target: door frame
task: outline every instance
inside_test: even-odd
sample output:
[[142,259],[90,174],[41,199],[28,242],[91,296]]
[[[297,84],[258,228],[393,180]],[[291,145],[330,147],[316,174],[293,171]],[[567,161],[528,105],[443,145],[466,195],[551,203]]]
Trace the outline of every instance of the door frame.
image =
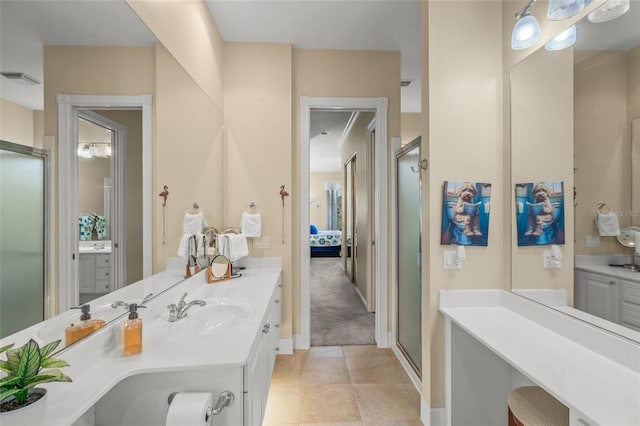
[[74,213],[77,209],[77,145],[77,127],[78,109],[136,109],[142,111],[142,205],[143,224],[142,228],[143,250],[143,277],[151,276],[152,270],[152,177],[151,173],[152,157],[152,95],[123,96],[119,95],[79,95],[57,94],[58,112],[58,281],[59,298],[58,303],[59,313],[79,304],[78,261],[78,238],[77,219]]
[[[83,108],[77,110],[78,117],[95,125],[112,131],[112,151],[117,154],[111,157],[110,164],[110,175],[112,183],[113,193],[109,214],[111,220],[107,223],[111,230],[111,237],[116,243],[111,245],[116,249],[114,259],[111,265],[111,275],[113,279],[109,291],[114,291],[122,287],[118,284],[126,281],[126,244],[120,243],[126,241],[125,216],[125,172],[126,156],[119,153],[126,153],[127,128],[122,125],[99,114],[92,110]],[[76,210],[74,217],[77,217],[80,212]],[[76,227],[76,239],[78,237]]]
[[374,234],[371,240],[376,242],[372,247],[376,261],[375,270],[376,283],[375,300],[375,339],[378,347],[389,347],[389,339],[387,328],[387,289],[387,210],[388,206],[387,181],[388,173],[387,166],[388,152],[387,119],[388,97],[315,97],[301,96],[299,106],[299,149],[300,191],[299,205],[300,223],[300,316],[301,324],[300,335],[295,336],[294,345],[296,349],[308,349],[310,344],[310,276],[309,219],[309,188],[310,172],[309,167],[310,113],[314,108],[357,110],[376,110],[375,135],[375,179],[373,196],[377,215]]

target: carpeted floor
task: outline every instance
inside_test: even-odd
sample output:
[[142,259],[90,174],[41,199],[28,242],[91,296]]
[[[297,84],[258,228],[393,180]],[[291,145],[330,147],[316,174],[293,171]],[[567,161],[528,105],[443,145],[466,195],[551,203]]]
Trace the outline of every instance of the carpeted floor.
[[311,346],[332,346],[360,344],[375,344],[375,314],[367,312],[356,292],[355,287],[345,275],[340,263],[341,258],[311,258],[310,284],[311,290]]

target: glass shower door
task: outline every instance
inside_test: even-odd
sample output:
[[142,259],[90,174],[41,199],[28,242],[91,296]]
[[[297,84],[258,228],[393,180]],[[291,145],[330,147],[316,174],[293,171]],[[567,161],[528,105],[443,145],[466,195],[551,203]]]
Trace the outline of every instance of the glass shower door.
[[46,190],[45,181],[47,166],[47,155],[44,151],[0,140],[0,339],[43,320],[45,311],[46,232]]
[[398,249],[397,268],[397,345],[420,377],[421,371],[421,245],[420,219],[421,215],[420,172],[420,138],[398,150],[396,155],[397,173],[397,245]]

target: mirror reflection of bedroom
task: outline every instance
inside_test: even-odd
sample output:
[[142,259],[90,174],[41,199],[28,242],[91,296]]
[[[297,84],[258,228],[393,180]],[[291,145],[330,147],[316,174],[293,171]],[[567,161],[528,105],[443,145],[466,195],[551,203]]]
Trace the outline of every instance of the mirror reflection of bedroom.
[[367,249],[373,223],[373,209],[369,208],[373,188],[370,187],[373,159],[371,154],[375,119],[375,111],[320,110],[312,109],[310,119],[310,254],[311,346],[334,346],[356,344],[375,344],[375,316],[373,312],[373,282],[371,253]]

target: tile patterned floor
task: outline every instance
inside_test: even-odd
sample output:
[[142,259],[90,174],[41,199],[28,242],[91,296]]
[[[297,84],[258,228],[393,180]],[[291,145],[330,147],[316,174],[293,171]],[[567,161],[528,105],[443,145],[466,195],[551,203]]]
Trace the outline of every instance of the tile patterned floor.
[[276,361],[263,426],[422,426],[419,416],[420,396],[390,349],[382,349],[368,345],[313,347],[308,351],[297,351],[292,355],[279,355]]

